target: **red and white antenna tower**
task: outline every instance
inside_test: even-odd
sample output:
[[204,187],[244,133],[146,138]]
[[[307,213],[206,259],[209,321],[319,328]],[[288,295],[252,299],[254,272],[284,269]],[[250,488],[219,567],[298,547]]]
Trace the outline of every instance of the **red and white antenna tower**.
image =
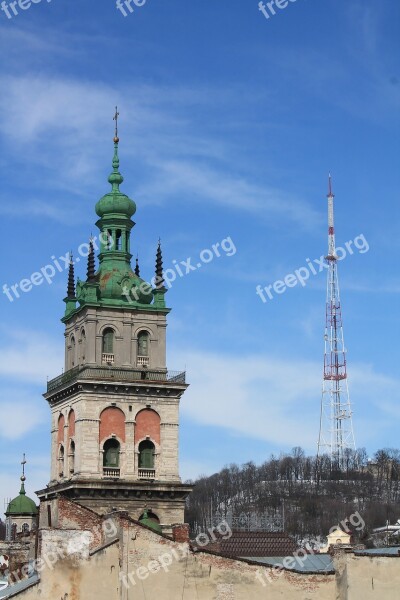
[[340,469],[344,467],[347,449],[355,450],[355,444],[352,421],[352,413],[348,387],[346,359],[346,350],[344,344],[342,316],[339,288],[334,226],[334,195],[332,191],[332,179],[329,173],[328,210],[328,254],[325,258],[328,266],[326,310],[324,368],[318,446],[318,457],[325,453],[329,456],[333,465]]

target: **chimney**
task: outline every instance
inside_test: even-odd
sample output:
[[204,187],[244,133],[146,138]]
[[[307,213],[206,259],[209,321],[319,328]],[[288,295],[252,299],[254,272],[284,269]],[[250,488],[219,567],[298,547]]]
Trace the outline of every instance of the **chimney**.
[[189,524],[184,523],[186,524],[178,524],[172,525],[172,536],[174,541],[178,543],[185,543],[185,542],[189,543]]

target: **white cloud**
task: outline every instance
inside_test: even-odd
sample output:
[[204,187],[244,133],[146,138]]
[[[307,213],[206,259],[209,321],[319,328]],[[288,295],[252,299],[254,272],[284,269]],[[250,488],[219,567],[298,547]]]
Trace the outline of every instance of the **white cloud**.
[[[321,380],[321,366],[319,362],[284,359],[271,355],[252,355],[234,356],[191,351],[174,355],[174,364],[188,364],[188,379],[190,386],[182,401],[182,410],[187,417],[200,424],[216,426],[252,438],[262,440],[277,447],[304,446],[308,451],[315,452],[318,433]],[[371,366],[353,364],[351,368],[350,389],[351,398],[355,401],[353,423],[359,445],[366,445],[366,441],[371,442],[384,435],[385,430],[390,424],[392,416],[399,416],[398,406],[400,399],[399,382],[376,372]],[[358,429],[358,418],[363,424]]]
[[49,418],[46,408],[46,403],[39,393],[37,395],[32,392],[27,400],[28,392],[22,393],[18,391],[13,390],[3,391],[0,401],[1,420],[0,418],[0,439],[9,440],[16,440],[21,438],[32,431],[39,425],[45,423]]
[[[189,192],[194,201],[226,207],[236,211],[253,213],[264,217],[294,221],[307,230],[320,222],[320,215],[306,202],[262,181],[253,181],[249,175],[254,169],[251,157],[245,155],[237,142],[221,141],[212,134],[208,134],[204,124],[196,122],[192,109],[194,102],[202,104],[212,110],[216,96],[223,94],[218,90],[206,90],[163,88],[136,85],[121,89],[120,94],[123,99],[121,113],[130,117],[121,117],[121,141],[125,166],[132,160],[141,165],[135,182],[135,196],[148,203],[164,203],[178,196],[186,199]],[[112,125],[110,108],[117,101],[114,88],[96,82],[90,83],[52,77],[25,75],[2,75],[0,85],[3,93],[0,98],[0,132],[7,138],[8,150],[20,158],[22,147],[25,169],[29,168],[32,184],[37,180],[36,166],[45,169],[48,186],[66,190],[79,197],[91,186],[99,181],[101,164],[104,170],[111,161],[111,145]],[[234,91],[224,91],[225,106],[237,107],[238,97]],[[53,204],[41,212],[53,218],[59,214]],[[82,106],[90,106],[90,110],[82,110]],[[107,150],[110,156],[105,164]],[[40,181],[44,178],[41,170]]]
[[44,387],[47,377],[51,378],[60,374],[64,365],[63,355],[64,351],[62,340],[56,341],[48,336],[43,331],[13,329],[2,324],[2,341],[0,345],[0,351],[2,358],[0,362],[0,373],[4,380],[22,381],[33,384],[38,384]]

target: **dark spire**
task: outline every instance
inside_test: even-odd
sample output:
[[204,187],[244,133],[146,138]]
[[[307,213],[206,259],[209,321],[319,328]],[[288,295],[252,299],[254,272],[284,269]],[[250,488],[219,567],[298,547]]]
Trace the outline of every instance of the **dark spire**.
[[136,260],[136,265],[134,271],[137,276],[140,277],[140,271],[138,257],[137,255]]
[[112,191],[119,192],[119,185],[125,180],[119,171],[119,164],[120,166],[118,151],[119,138],[118,135],[118,122],[119,112],[116,106],[115,113],[113,119],[115,122],[114,148],[114,155],[112,163],[113,168],[113,172],[109,176],[108,180],[112,185]]
[[75,299],[75,284],[74,267],[73,256],[71,251],[70,256],[69,270],[68,279],[67,298],[70,299]]
[[156,263],[155,282],[155,286],[156,288],[160,288],[164,287],[163,266],[162,255],[161,244],[161,240],[159,240],[156,257]]
[[20,495],[26,495],[24,483],[26,481],[25,472],[25,465],[27,461],[26,462],[25,454],[23,454],[23,459],[21,463],[22,467],[22,475],[20,479],[21,479],[21,484]]
[[95,277],[95,259],[94,248],[92,238],[90,239],[89,250],[88,258],[87,271],[87,280],[90,284],[94,281]]

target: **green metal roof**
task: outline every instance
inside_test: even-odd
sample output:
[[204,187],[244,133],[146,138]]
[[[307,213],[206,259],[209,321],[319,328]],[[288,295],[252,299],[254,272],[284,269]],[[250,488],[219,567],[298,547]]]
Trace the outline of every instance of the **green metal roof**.
[[37,507],[35,503],[31,498],[27,497],[24,486],[24,482],[22,482],[20,494],[10,502],[5,513],[6,516],[13,515],[15,516],[20,515],[36,515],[38,511]]
[[150,528],[157,533],[161,534],[162,533],[162,529],[160,525],[155,521],[152,519],[148,517],[148,512],[146,509],[143,515],[143,516],[139,521],[139,523],[146,526]]

